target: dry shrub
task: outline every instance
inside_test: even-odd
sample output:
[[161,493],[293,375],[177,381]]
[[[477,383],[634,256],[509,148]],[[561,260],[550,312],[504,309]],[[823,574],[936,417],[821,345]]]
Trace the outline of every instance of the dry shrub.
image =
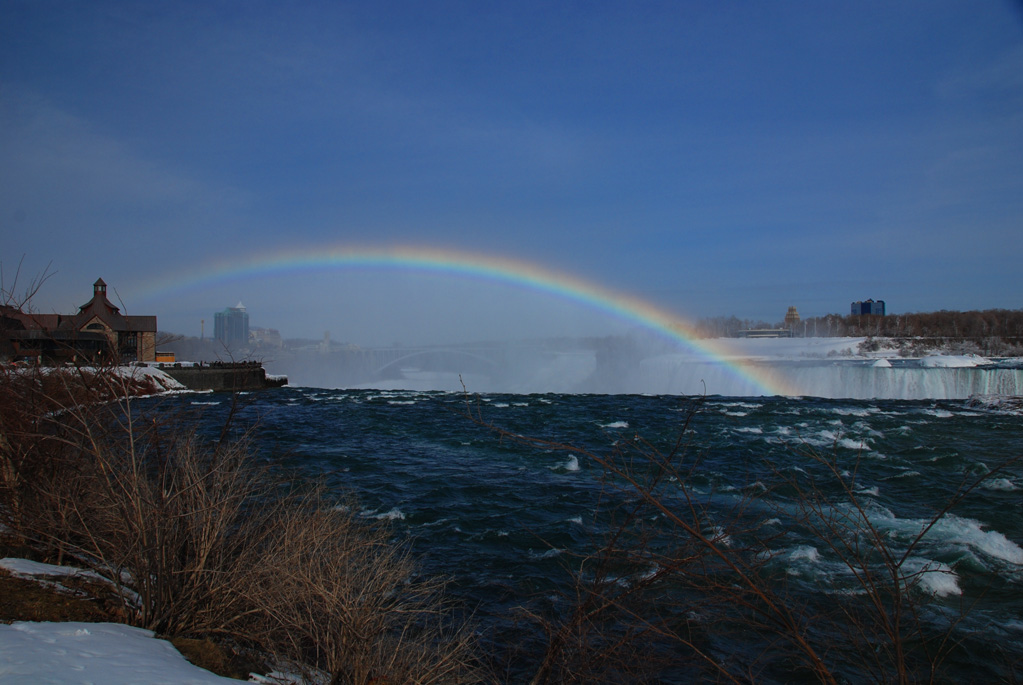
[[84,375],[75,372],[55,373],[49,369],[0,365],[0,521],[15,534],[24,534],[29,524],[38,529],[38,517],[46,506],[40,499],[40,484],[52,483],[63,469],[76,467],[74,461],[68,457],[72,451],[61,437],[64,414],[68,407],[88,405],[93,399],[93,392]]
[[353,518],[349,507],[325,506],[322,490],[316,489],[282,510],[266,542],[268,554],[258,563],[251,563],[248,598],[261,613],[273,619],[263,624],[268,633],[261,641],[275,645],[279,658],[313,664],[330,675],[331,683],[446,683],[477,682],[478,674],[472,666],[476,639],[470,627],[443,597],[443,582],[417,576],[416,565],[406,546],[395,543],[386,527]]
[[[285,659],[310,673],[329,673],[333,683],[399,682],[446,683],[474,680],[472,632],[443,597],[443,583],[418,577],[407,547],[394,543],[384,527],[363,522],[316,484],[298,489],[283,473],[254,462],[244,439],[214,441],[181,427],[188,419],[140,413],[130,400],[96,401],[131,395],[130,382],[115,374],[94,373],[87,376],[37,374],[16,387],[0,387],[0,464],[3,468],[3,515],[17,533],[50,549],[58,558],[69,555],[107,577],[120,591],[124,620],[166,635],[193,637],[221,636]],[[20,392],[29,402],[11,400]]]

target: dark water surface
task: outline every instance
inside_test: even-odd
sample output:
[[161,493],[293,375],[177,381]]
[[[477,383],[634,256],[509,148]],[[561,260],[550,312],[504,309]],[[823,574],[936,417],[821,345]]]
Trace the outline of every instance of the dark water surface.
[[[399,535],[409,535],[427,573],[452,577],[452,594],[474,609],[484,637],[496,650],[534,630],[511,618],[517,606],[557,610],[558,593],[571,590],[567,567],[579,565],[575,555],[591,552],[604,536],[607,520],[598,513],[626,496],[608,492],[596,463],[562,448],[510,441],[466,418],[466,398],[456,393],[288,388],[243,396],[237,425],[255,425],[257,451],[286,466],[357,494],[364,517],[390,520]],[[810,603],[860,591],[855,579],[818,538],[785,522],[796,507],[791,488],[777,487],[779,479],[823,477],[822,466],[805,455],[808,449],[829,456],[846,477],[867,517],[898,555],[961,485],[1020,455],[1023,417],[1006,402],[709,398],[699,401],[685,437],[689,462],[699,461],[686,482],[696,498],[726,513],[750,495],[757,497],[741,516],[761,530],[770,562],[788,591]],[[1006,663],[1021,659],[1023,636],[1023,467],[1016,463],[992,476],[934,526],[908,554],[904,569],[924,571],[912,592],[926,600],[926,624],[947,625],[964,606],[977,604],[953,632],[965,644],[949,662],[952,679],[1008,678]],[[694,404],[678,396],[552,395],[487,395],[471,399],[470,409],[504,430],[606,453],[639,435],[656,448],[669,452]],[[225,417],[231,399],[219,394],[187,394],[150,401],[171,409],[198,409],[211,429]],[[835,513],[849,504],[825,478],[820,487],[833,489]],[[767,669],[764,679],[784,680],[783,671]],[[850,665],[850,681],[868,677]],[[686,679],[668,669],[663,680]]]

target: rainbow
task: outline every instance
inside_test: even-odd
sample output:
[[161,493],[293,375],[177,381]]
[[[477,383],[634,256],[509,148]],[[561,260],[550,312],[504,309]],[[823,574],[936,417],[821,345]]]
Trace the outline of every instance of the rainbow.
[[713,341],[696,338],[691,325],[682,318],[640,298],[614,291],[567,273],[552,270],[528,261],[464,251],[417,246],[370,247],[337,246],[276,251],[240,257],[229,261],[209,263],[194,270],[153,281],[141,288],[140,296],[148,299],[253,277],[317,269],[348,268],[393,269],[443,274],[464,278],[477,279],[532,291],[571,301],[661,334],[724,366],[765,395],[793,395],[785,383],[767,369],[733,358]]

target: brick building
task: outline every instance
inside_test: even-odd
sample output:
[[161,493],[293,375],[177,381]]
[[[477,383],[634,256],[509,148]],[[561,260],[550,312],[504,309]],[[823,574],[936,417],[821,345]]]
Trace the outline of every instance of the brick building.
[[93,297],[73,315],[26,313],[12,307],[0,307],[0,356],[12,359],[32,359],[42,362],[104,362],[123,363],[135,361],[155,361],[156,316],[125,316],[108,299],[106,294],[107,284],[100,278],[93,284]]

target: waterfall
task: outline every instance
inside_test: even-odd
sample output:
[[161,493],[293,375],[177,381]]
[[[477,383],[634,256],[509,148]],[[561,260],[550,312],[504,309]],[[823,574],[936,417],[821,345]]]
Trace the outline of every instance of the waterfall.
[[[1023,368],[1007,366],[937,367],[910,362],[887,366],[853,361],[817,362],[810,361],[780,362],[762,362],[758,366],[784,381],[785,385],[798,395],[831,398],[875,399],[964,399],[974,395],[1023,395]],[[670,355],[643,360],[640,371],[628,391],[658,394],[709,394],[738,396],[764,394],[753,382],[729,371],[724,365],[694,361]]]
[[479,349],[468,347],[460,355],[445,349],[432,356],[410,356],[389,367],[385,376],[373,372],[393,350],[363,350],[325,355],[291,355],[288,367],[277,363],[272,371],[290,376],[293,385],[455,391],[465,388],[472,392],[634,394],[760,396],[778,393],[811,397],[865,399],[961,399],[981,395],[1023,396],[1023,363],[1019,360],[997,362],[970,356],[934,356],[921,359],[871,359],[852,355],[858,339],[792,339],[718,341],[724,359],[749,361],[738,367],[711,357],[682,352],[645,354],[641,345],[612,340],[597,348],[527,345],[498,348],[487,365],[482,363]]
[[836,365],[829,367],[816,366],[786,369],[786,374],[795,388],[803,395],[834,398],[879,399],[964,399],[974,395],[1023,395],[1023,368],[925,368],[853,366]]

